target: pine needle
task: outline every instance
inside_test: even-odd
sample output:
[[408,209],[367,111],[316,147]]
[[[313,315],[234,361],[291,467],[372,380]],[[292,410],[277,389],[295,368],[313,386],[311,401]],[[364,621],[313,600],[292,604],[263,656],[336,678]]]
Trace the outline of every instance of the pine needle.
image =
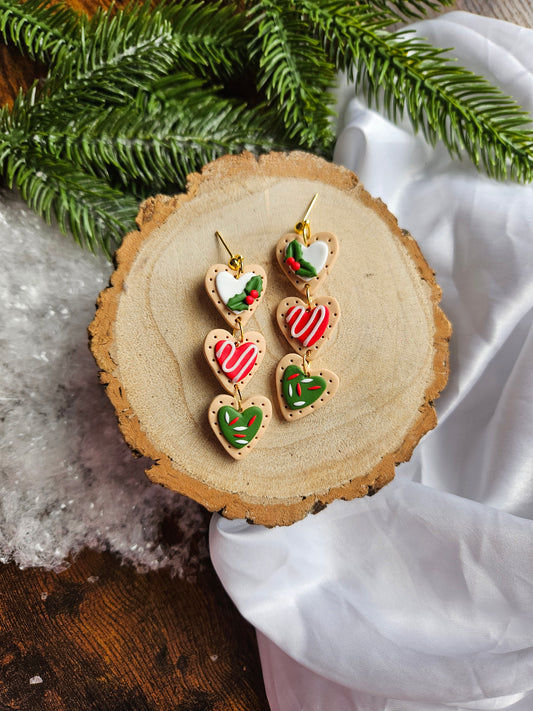
[[71,36],[75,35],[83,19],[66,4],[58,3],[53,4],[48,0],[26,0],[25,2],[9,0],[0,0],[0,33],[6,43],[15,45],[20,52],[34,59],[45,63],[53,59],[59,50],[64,47],[73,47]]
[[288,141],[282,142],[275,138],[276,126],[268,112],[250,112],[245,103],[221,97],[204,86],[203,82],[186,74],[177,74],[154,86],[152,92],[139,94],[134,102],[123,106],[109,107],[103,111],[85,112],[67,123],[36,122],[33,135],[43,150],[111,182],[121,181],[124,188],[131,188],[133,180],[137,191],[143,189],[146,195],[170,185],[184,188],[188,174],[199,169],[206,163],[224,154],[249,150],[257,153],[294,147]]
[[247,15],[249,22],[245,31],[254,31],[250,38],[250,58],[257,63],[258,88],[265,91],[267,101],[277,106],[291,139],[297,137],[303,147],[323,150],[331,146],[334,138],[330,124],[332,96],[328,91],[332,87],[334,76],[334,65],[326,59],[317,40],[310,35],[308,25],[290,0],[263,0],[252,3]]
[[366,7],[355,8],[342,0],[298,0],[298,8],[307,15],[310,24],[339,68],[347,72],[350,78],[355,79],[356,87],[365,93],[369,104],[383,108],[387,115],[397,122],[407,112],[415,131],[420,131],[433,146],[440,138],[453,156],[461,157],[465,152],[476,166],[482,166],[489,176],[499,179],[509,178],[525,182],[533,179],[533,134],[530,129],[530,117],[517,103],[483,78],[457,65],[445,50],[441,50],[408,32],[388,33],[383,30],[389,20],[382,11],[371,11]]

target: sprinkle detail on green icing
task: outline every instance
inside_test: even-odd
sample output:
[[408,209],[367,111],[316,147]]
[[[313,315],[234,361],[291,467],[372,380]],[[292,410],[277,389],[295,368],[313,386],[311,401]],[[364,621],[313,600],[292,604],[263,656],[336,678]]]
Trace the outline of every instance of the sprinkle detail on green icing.
[[300,410],[311,405],[322,396],[327,387],[326,380],[320,376],[316,375],[306,375],[301,368],[295,365],[289,365],[284,371],[282,379],[282,390],[284,400],[289,408],[293,410]]
[[260,407],[254,406],[246,408],[242,413],[231,406],[222,406],[218,411],[217,416],[217,420],[224,437],[230,445],[238,449],[241,449],[250,443],[258,433],[263,420],[263,412]]

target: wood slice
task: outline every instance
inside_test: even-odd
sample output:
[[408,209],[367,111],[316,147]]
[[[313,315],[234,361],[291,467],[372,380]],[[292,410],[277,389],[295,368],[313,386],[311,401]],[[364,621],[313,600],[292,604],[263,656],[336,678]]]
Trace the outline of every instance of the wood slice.
[[[187,194],[174,197],[158,196],[143,202],[138,218],[139,231],[128,234],[118,252],[110,287],[100,294],[96,316],[90,327],[91,346],[124,435],[132,449],[155,460],[147,473],[150,479],[185,494],[230,518],[239,517],[270,526],[292,523],[337,498],[350,499],[375,492],[394,477],[394,464],[408,460],[419,439],[437,423],[432,403],[447,382],[450,325],[438,306],[440,290],[414,239],[402,230],[382,202],[371,197],[350,171],[303,152],[255,157],[249,153],[219,159],[190,177]],[[225,260],[224,249],[214,234],[219,229],[233,249],[249,262],[263,265],[269,285],[249,324],[267,338],[263,362],[253,379],[253,392],[268,398],[275,405],[268,431],[244,462],[230,458],[209,426],[208,409],[220,388],[202,352],[206,333],[224,324],[204,288],[204,276],[210,266]],[[319,294],[338,299],[343,315],[325,354],[313,361],[313,369],[329,369],[340,377],[339,389],[328,404],[299,421],[285,421],[277,404],[275,374],[277,363],[291,350],[277,324],[276,307],[293,289],[276,262],[275,247],[281,235],[290,232],[317,191],[320,195],[310,218],[312,232],[328,231],[337,235],[341,254]]]

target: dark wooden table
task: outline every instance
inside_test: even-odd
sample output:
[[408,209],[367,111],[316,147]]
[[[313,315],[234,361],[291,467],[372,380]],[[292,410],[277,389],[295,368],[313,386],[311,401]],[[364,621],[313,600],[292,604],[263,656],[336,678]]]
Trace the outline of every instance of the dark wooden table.
[[[253,627],[243,620],[223,590],[212,567],[200,573],[194,582],[169,577],[168,571],[140,574],[111,554],[85,550],[66,571],[57,574],[38,569],[19,570],[14,564],[0,566],[0,709],[18,709],[22,711],[83,711],[90,708],[105,711],[183,710],[188,711],[268,711]],[[11,102],[20,86],[28,86],[37,71],[33,64],[2,45],[0,49],[0,102]],[[529,0],[458,0],[456,7],[532,26],[533,9]],[[110,4],[93,0],[70,0],[70,5],[92,12],[96,6]]]
[[64,573],[58,574],[37,569],[20,570],[13,563],[0,567],[0,709],[19,709],[23,711],[81,711],[87,709],[106,711],[184,710],[189,711],[268,711],[253,627],[244,621],[223,590],[211,567],[193,582],[171,578],[167,572],[140,574],[110,554],[85,550]]

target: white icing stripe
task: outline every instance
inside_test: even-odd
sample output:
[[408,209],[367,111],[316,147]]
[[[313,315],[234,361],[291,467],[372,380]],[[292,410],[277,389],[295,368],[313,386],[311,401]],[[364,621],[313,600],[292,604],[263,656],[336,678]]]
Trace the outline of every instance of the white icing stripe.
[[301,336],[306,336],[303,345],[307,346],[311,344],[316,334],[320,329],[327,318],[329,318],[329,313],[327,309],[324,305],[320,304],[313,309],[308,320],[299,328],[300,323],[306,314],[306,308],[302,305],[298,305],[291,307],[287,313],[286,319],[288,324],[292,326],[291,331],[291,336],[299,340]]
[[[224,373],[230,377],[233,383],[237,382],[249,372],[253,366],[257,357],[258,351],[257,345],[252,343],[247,343],[240,346],[238,351],[233,343],[229,341],[220,341],[215,348],[215,354]],[[229,349],[229,353],[225,356],[226,345]],[[234,360],[235,353],[238,353],[238,358]]]

